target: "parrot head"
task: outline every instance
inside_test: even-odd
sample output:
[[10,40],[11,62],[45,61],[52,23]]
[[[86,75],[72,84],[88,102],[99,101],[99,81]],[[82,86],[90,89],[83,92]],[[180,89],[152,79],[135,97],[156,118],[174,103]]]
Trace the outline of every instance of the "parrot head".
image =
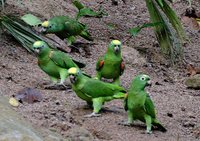
[[59,25],[52,21],[44,21],[40,26],[42,27],[41,30],[42,33],[50,33],[59,32],[61,30],[59,26],[57,26]]
[[34,41],[33,47],[34,51],[38,54],[46,53],[46,51],[49,51],[49,48],[47,43],[43,41],[36,41],[35,43]]
[[147,86],[150,86],[151,84],[150,77],[148,75],[144,74],[139,74],[141,75],[138,75],[133,79],[131,87],[136,88],[142,90]]
[[121,45],[122,45],[120,41],[118,40],[112,40],[108,48],[109,51],[112,52],[114,52],[117,56],[117,54],[121,54]]
[[80,75],[81,76],[82,75],[81,70],[80,72],[79,68],[73,67],[69,69],[68,72],[71,84],[72,83],[73,84],[77,82]]

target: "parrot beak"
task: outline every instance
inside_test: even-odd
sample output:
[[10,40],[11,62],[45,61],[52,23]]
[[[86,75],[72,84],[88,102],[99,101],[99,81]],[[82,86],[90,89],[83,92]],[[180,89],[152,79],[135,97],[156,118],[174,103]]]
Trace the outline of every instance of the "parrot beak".
[[39,48],[37,48],[33,47],[34,51],[35,54],[39,54],[40,51]]
[[76,81],[76,77],[74,75],[70,75],[69,77],[70,79],[70,81],[73,85]]
[[46,32],[47,34],[47,28],[45,27],[41,27],[39,31],[40,32],[45,34]]
[[152,83],[150,79],[148,82],[147,80],[147,85],[145,86],[152,86]]
[[115,53],[117,54],[119,51],[120,50],[119,46],[115,46],[114,49]]
[[34,49],[35,53],[39,54],[39,51],[41,50],[37,49]]

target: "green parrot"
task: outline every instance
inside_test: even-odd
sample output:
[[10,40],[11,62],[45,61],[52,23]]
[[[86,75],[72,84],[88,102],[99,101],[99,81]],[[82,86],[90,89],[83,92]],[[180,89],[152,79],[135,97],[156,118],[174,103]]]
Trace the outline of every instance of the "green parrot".
[[42,28],[42,32],[45,33],[52,33],[56,34],[59,38],[64,39],[66,38],[69,45],[70,45],[75,42],[75,38],[76,36],[80,36],[89,41],[93,41],[93,39],[90,34],[87,30],[87,29],[86,25],[83,24],[74,19],[67,16],[56,16],[52,18],[51,18],[47,21],[45,21],[41,24]]
[[122,46],[120,41],[118,40],[112,40],[109,46],[108,46],[106,54],[102,57],[99,58],[96,64],[96,71],[97,71],[96,75],[97,79],[100,79],[100,81],[102,77],[108,79],[113,79],[113,82],[116,84],[120,85],[120,81],[119,77],[123,74],[125,67],[125,65],[122,58],[121,51],[121,46]]
[[48,74],[53,83],[56,84],[60,78],[60,82],[59,84],[64,86],[64,84],[63,84],[65,80],[68,76],[68,69],[72,67],[79,67],[81,68],[85,66],[85,65],[81,63],[71,59],[66,53],[57,50],[53,50],[50,48],[49,47],[47,43],[43,41],[36,41],[35,43],[34,41],[33,47],[34,51],[38,54],[38,64],[41,69],[47,74]]
[[148,133],[152,133],[151,129],[153,124],[153,126],[155,126],[159,129],[164,132],[167,131],[156,118],[156,113],[154,104],[147,92],[144,91],[145,87],[151,84],[150,82],[150,78],[148,75],[142,74],[137,76],[132,80],[132,83],[129,90],[128,89],[128,94],[125,100],[124,106],[126,111],[128,111],[128,122],[124,125],[130,125],[132,124],[134,120],[139,120],[146,123],[147,129],[146,127],[146,132]]
[[68,70],[69,77],[72,84],[72,88],[76,93],[78,97],[86,101],[89,105],[93,106],[93,112],[90,114],[85,116],[87,117],[100,116],[100,114],[98,114],[101,109],[103,104],[107,101],[110,101],[114,99],[121,99],[125,97],[126,93],[126,91],[121,87],[114,84],[112,84],[100,81],[100,80],[92,78],[86,76],[77,68],[73,67]]

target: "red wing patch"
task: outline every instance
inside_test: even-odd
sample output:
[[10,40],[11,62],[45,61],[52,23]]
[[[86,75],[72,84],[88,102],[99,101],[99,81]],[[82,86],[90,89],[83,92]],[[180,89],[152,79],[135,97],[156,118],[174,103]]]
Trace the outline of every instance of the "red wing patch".
[[124,71],[125,67],[125,63],[122,61],[120,66],[121,74],[122,75]]
[[104,64],[104,61],[102,59],[99,64],[99,68],[102,68]]

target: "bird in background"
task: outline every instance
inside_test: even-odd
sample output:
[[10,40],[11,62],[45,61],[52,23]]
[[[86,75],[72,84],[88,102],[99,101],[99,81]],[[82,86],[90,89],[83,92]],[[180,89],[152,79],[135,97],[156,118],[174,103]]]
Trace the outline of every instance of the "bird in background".
[[41,24],[42,30],[41,28],[41,32],[45,34],[52,33],[56,35],[63,40],[64,39],[66,38],[67,40],[68,45],[69,45],[73,44],[76,40],[76,37],[79,36],[80,36],[85,39],[89,41],[93,41],[93,39],[91,35],[88,31],[87,26],[85,24],[81,23],[75,19],[71,18],[67,16],[56,16],[49,19],[50,20],[45,21]]

